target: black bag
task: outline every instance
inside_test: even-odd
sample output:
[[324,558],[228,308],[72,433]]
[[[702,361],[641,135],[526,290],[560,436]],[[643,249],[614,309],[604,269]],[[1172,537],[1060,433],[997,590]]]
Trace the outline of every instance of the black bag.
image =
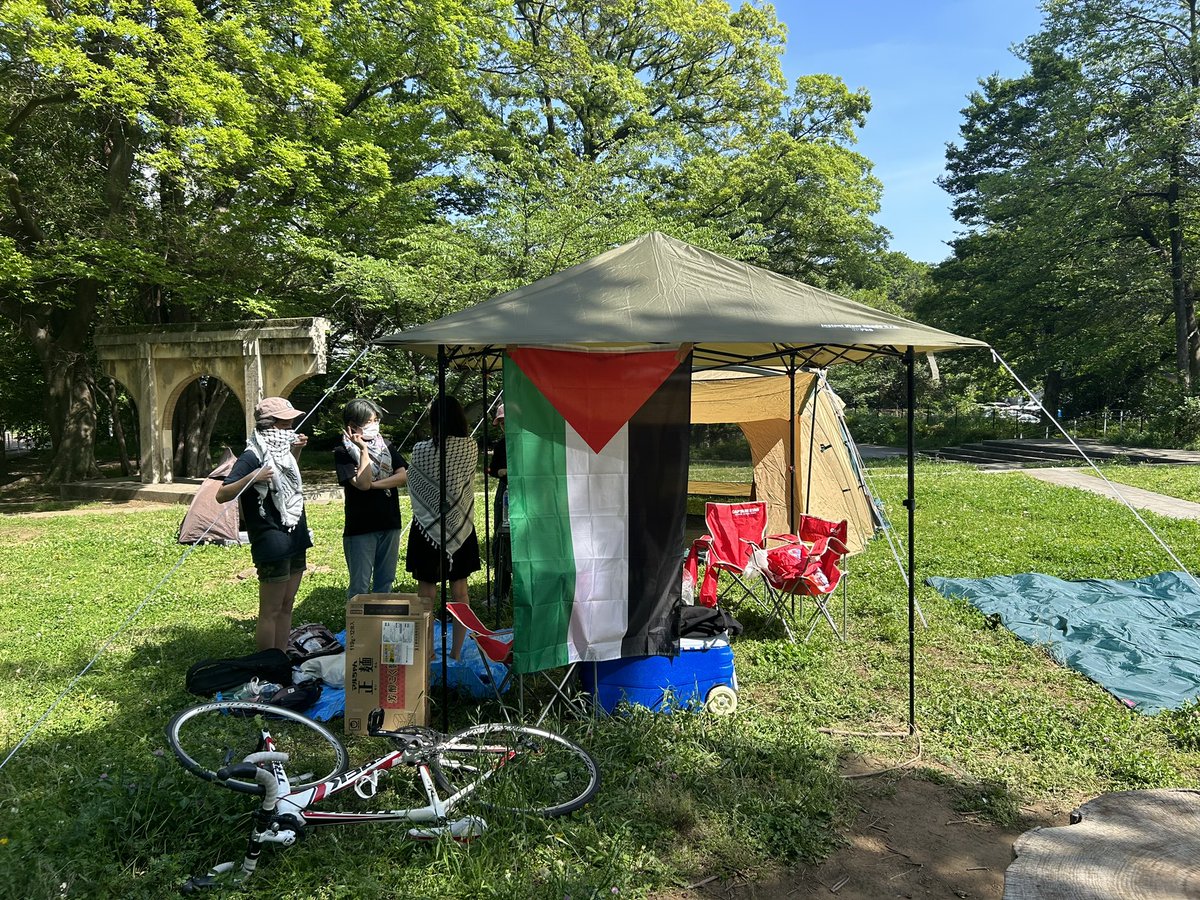
[[282,688],[269,698],[268,705],[281,707],[298,712],[302,712],[308,709],[319,699],[322,692],[322,684],[317,678],[298,684],[293,684]]
[[680,637],[700,638],[717,637],[727,632],[731,638],[741,634],[744,628],[739,621],[720,607],[713,608],[698,606],[681,606]]
[[291,683],[293,663],[283,651],[276,647],[239,657],[227,658],[206,658],[192,665],[187,671],[185,685],[188,692],[209,698],[217,692],[239,687],[256,677],[263,682],[272,682],[286,685]]
[[308,623],[292,629],[288,640],[286,652],[294,664],[305,660],[343,652],[345,648],[327,626],[319,623]]

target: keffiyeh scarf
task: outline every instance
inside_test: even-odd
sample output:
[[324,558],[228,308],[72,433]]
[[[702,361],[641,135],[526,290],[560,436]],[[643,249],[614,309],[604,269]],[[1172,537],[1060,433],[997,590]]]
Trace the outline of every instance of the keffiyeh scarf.
[[282,524],[290,531],[298,523],[304,507],[301,476],[297,461],[291,452],[291,446],[296,438],[296,431],[287,429],[270,428],[262,431],[255,429],[248,440],[247,447],[255,453],[263,464],[270,465],[274,471],[269,485],[265,482],[255,482],[254,487],[257,493],[260,511],[265,517],[264,504],[269,491],[274,493]]
[[[478,448],[474,440],[468,437],[446,437],[446,456],[445,517],[446,545],[443,549],[451,558],[472,532],[474,499],[473,480],[478,459]],[[441,492],[439,488],[439,453],[435,440],[425,440],[414,445],[408,471],[408,486],[415,522],[422,532],[435,546],[439,544],[441,532],[439,506]]]
[[[389,477],[393,474],[393,467],[391,454],[386,441],[380,435],[367,442],[368,452],[372,467],[373,481],[377,481]],[[361,452],[360,446],[343,435],[343,443],[344,447],[353,459],[356,465],[360,462]]]

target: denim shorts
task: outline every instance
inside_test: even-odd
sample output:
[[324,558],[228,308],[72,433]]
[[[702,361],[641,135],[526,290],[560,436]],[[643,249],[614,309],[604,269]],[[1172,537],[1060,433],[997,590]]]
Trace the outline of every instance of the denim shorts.
[[292,576],[305,570],[306,566],[306,550],[295,555],[267,563],[261,563],[256,566],[259,581],[265,583],[287,582]]

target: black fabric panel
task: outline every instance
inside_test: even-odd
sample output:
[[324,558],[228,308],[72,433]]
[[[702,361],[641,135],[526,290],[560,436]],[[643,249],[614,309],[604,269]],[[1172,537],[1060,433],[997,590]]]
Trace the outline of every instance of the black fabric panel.
[[691,358],[690,354],[630,420],[629,427],[629,626],[622,647],[622,656],[661,655],[675,656],[678,652],[679,613],[688,476],[691,380]]

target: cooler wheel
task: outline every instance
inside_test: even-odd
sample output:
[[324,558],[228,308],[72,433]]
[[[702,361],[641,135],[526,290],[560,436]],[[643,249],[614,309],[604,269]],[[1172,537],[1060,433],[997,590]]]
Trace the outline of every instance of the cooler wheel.
[[705,709],[708,713],[719,716],[732,715],[737,709],[737,694],[731,687],[724,685],[716,685],[708,692],[705,702]]

